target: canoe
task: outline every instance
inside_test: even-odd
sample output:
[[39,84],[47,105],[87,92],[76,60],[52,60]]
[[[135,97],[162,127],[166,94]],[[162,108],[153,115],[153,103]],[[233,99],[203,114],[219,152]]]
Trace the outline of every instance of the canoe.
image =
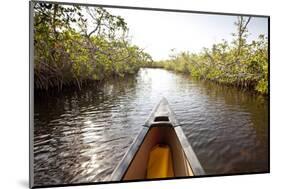
[[186,137],[181,127],[169,105],[167,100],[163,98],[151,113],[149,117],[145,122],[137,136],[122,159],[113,172],[110,179],[112,181],[142,180],[175,177],[184,177],[205,175],[205,173],[198,159]]

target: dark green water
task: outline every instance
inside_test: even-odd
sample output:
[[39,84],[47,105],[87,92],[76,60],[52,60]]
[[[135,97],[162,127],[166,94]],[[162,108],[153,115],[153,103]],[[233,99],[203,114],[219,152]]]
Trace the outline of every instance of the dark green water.
[[34,130],[34,167],[35,185],[56,184],[62,184],[106,181],[125,153],[153,108],[162,97],[166,97],[180,122],[184,124],[183,129],[194,150],[207,174],[224,174],[258,172],[268,171],[268,98],[230,87],[222,86],[213,83],[195,80],[183,75],[160,69],[141,69],[136,77],[121,79],[109,80],[98,89],[88,88],[81,91],[67,91],[62,94],[50,97],[35,97],[34,117],[35,121]]

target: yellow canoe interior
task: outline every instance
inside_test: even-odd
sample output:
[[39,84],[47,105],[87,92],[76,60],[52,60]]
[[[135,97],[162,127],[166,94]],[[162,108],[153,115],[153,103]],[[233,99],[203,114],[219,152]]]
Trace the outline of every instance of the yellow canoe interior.
[[152,148],[149,154],[149,156],[147,168],[147,173],[146,178],[150,179],[155,178],[161,178],[174,177],[173,164],[171,152],[169,145],[163,144],[158,144]]
[[193,176],[193,172],[183,151],[180,143],[173,127],[161,126],[156,127],[151,127],[148,132],[143,142],[132,161],[125,174],[123,180],[149,179],[156,178],[178,177],[187,176]]

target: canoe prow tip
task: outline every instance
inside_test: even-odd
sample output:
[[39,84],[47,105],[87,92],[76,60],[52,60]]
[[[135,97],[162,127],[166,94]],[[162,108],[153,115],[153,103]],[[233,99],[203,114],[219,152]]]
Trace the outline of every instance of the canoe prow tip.
[[178,125],[178,123],[175,117],[175,115],[170,106],[167,99],[164,97],[162,97],[158,104],[155,107],[151,113],[149,117],[145,123],[145,126],[148,126],[153,124],[158,117],[161,122],[162,119],[162,121],[164,120],[174,125]]
[[167,103],[168,105],[168,101],[166,97],[162,97],[159,103],[161,104],[162,103]]

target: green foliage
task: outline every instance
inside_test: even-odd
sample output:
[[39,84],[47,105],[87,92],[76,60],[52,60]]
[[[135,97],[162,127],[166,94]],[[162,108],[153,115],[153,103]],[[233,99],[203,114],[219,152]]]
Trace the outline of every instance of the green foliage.
[[223,40],[221,43],[215,44],[210,48],[204,48],[202,52],[195,54],[186,53],[173,54],[169,60],[161,61],[157,63],[162,65],[167,69],[179,72],[188,73],[192,76],[201,79],[211,80],[223,84],[234,85],[243,88],[251,89],[263,94],[268,94],[268,44],[267,39],[264,35],[260,35],[258,39],[247,44],[246,40],[248,35],[246,26],[250,19],[246,20],[245,18],[238,17],[238,22],[235,23],[238,29],[236,34],[233,34],[234,38],[231,44]]
[[34,26],[34,45],[35,49],[34,66],[34,72],[35,88],[47,90],[56,87],[60,90],[63,86],[70,85],[77,85],[80,89],[83,83],[94,80],[99,81],[111,76],[124,76],[127,74],[133,74],[137,72],[139,68],[149,65],[153,62],[151,56],[138,47],[131,44],[127,38],[127,25],[123,18],[112,15],[103,8],[90,8],[88,7],[82,8],[78,6],[64,6],[56,4],[35,3]]

